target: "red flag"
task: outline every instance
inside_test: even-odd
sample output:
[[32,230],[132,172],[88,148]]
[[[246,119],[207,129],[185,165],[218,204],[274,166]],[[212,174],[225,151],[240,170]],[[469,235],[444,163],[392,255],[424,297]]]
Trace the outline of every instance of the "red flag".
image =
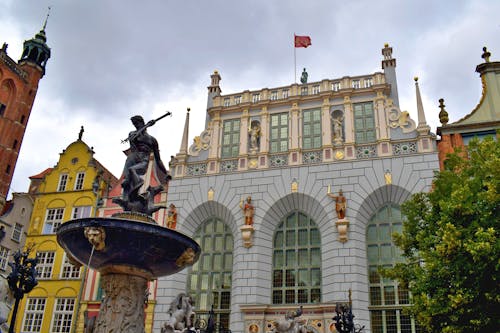
[[295,44],[295,48],[302,48],[300,47],[306,48],[310,45],[312,45],[311,42],[311,38],[308,36],[300,36],[294,35],[295,41],[294,39]]

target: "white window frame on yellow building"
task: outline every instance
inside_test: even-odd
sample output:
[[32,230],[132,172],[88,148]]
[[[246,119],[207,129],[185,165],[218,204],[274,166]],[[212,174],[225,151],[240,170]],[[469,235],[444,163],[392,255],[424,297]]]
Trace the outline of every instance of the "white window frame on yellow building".
[[64,254],[63,263],[60,272],[60,278],[63,279],[80,279],[81,271],[81,267],[77,267],[71,264],[68,259],[66,253]]
[[26,302],[26,306],[24,314],[22,329],[21,331],[26,332],[41,332],[44,314],[46,303],[46,298],[40,297],[28,297]]
[[74,318],[75,302],[75,298],[56,298],[54,305],[53,314],[51,322],[51,326],[50,333],[65,333],[71,331],[72,322]]
[[62,223],[64,215],[64,208],[48,208],[46,212],[45,222],[44,223],[43,234],[52,234],[56,232],[59,225]]
[[57,192],[63,192],[67,189],[66,188],[68,181],[69,175],[66,173],[61,173],[59,179],[59,180],[57,188]]
[[92,213],[92,206],[75,206],[77,207],[73,207],[71,217],[72,215],[72,219],[83,218],[90,217]]
[[51,279],[52,275],[52,270],[54,266],[56,253],[55,251],[39,251],[37,254],[39,261],[36,267],[38,274],[38,279],[41,280]]
[[74,186],[74,190],[83,190],[85,176],[85,172],[78,172],[76,176],[75,184]]

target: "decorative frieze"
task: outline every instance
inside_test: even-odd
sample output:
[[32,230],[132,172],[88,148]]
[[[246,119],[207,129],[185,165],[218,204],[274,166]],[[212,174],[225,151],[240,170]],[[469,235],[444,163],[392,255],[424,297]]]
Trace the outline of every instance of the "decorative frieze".
[[366,146],[360,146],[356,147],[356,157],[360,159],[372,158],[377,157],[377,152],[376,145],[368,145]]
[[322,152],[320,151],[310,151],[308,152],[304,152],[302,158],[303,164],[312,164],[321,163],[322,161]]
[[187,170],[186,174],[189,176],[197,176],[204,175],[208,172],[207,171],[206,163],[196,163],[198,164],[193,164],[187,165]]
[[404,155],[417,153],[417,143],[415,142],[403,142],[405,143],[401,143],[393,144],[393,155]]
[[287,166],[288,164],[288,155],[284,154],[279,154],[281,155],[274,155],[270,156],[269,161],[270,159],[270,167],[280,167]]
[[232,160],[227,160],[221,161],[220,168],[220,172],[222,173],[233,172],[238,170],[238,160],[236,159]]

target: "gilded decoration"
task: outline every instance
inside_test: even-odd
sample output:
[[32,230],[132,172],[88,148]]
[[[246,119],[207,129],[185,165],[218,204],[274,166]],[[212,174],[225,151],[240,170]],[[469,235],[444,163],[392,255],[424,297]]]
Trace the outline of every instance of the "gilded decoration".
[[84,230],[84,234],[87,239],[91,243],[95,250],[100,251],[104,250],[106,246],[105,242],[106,236],[106,235],[105,231],[103,227],[85,227]]
[[194,263],[194,259],[196,255],[195,251],[191,248],[188,248],[178,257],[176,261],[176,265],[179,267],[183,267],[187,265],[190,265]]
[[342,150],[337,150],[335,153],[335,159],[340,160],[344,159],[344,151]]
[[211,134],[210,129],[206,129],[208,130],[203,131],[200,136],[198,136],[194,137],[194,141],[192,145],[189,148],[189,155],[194,156],[198,156],[201,150],[208,150],[211,140]]
[[393,106],[388,109],[388,116],[389,126],[394,129],[401,128],[403,133],[408,133],[416,129],[416,125],[414,121],[410,117],[408,111],[401,111],[397,106]]

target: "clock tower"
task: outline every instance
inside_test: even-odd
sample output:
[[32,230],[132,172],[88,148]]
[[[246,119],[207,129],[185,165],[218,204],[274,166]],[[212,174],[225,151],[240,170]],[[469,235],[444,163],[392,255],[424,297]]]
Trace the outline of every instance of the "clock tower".
[[47,39],[45,31],[47,20],[44,25],[34,38],[25,41],[21,58],[17,63],[7,53],[8,46],[5,42],[0,50],[0,212],[5,203],[9,190],[20,149],[37,91],[39,81],[44,76],[46,64],[52,52],[46,43]]

